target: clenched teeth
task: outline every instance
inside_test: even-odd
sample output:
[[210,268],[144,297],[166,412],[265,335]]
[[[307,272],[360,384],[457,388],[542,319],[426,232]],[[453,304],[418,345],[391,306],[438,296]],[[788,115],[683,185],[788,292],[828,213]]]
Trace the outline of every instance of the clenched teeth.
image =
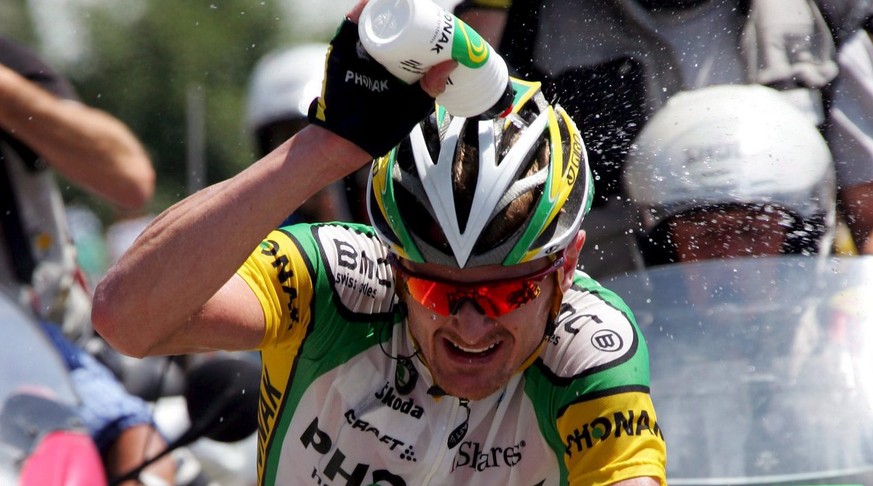
[[457,344],[451,341],[449,341],[453,346],[467,353],[483,353],[488,351],[494,348],[498,343],[495,342],[488,346],[483,348],[468,348]]

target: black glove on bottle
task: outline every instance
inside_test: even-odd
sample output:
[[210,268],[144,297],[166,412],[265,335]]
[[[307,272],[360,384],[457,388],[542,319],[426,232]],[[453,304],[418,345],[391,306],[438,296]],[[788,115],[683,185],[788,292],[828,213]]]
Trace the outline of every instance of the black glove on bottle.
[[359,40],[357,24],[345,19],[332,41],[327,57],[322,95],[309,106],[308,116],[310,123],[324,127],[359,146],[375,158],[386,154],[409,134],[413,127],[433,111],[435,102],[417,83],[409,85],[394,76],[366,53]]

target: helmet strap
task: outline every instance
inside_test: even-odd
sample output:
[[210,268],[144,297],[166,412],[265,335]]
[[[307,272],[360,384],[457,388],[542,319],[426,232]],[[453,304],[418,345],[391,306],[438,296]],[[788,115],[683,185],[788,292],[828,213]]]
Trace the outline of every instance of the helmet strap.
[[552,297],[551,307],[550,309],[545,328],[544,337],[547,338],[553,335],[557,325],[557,320],[562,304],[564,295],[561,283],[563,280],[565,272],[564,268],[562,266],[555,274],[555,288]]

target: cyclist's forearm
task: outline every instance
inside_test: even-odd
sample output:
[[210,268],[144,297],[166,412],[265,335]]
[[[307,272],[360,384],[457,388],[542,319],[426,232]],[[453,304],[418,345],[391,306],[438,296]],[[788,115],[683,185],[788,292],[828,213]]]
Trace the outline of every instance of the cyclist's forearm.
[[148,355],[156,345],[177,333],[199,312],[204,303],[223,286],[267,234],[317,190],[362,166],[369,158],[364,151],[341,138],[320,128],[311,126],[267,156],[233,178],[198,192],[163,213],[151,223],[115,267],[110,270],[96,289],[92,316],[97,330],[112,344],[123,352],[134,355]]

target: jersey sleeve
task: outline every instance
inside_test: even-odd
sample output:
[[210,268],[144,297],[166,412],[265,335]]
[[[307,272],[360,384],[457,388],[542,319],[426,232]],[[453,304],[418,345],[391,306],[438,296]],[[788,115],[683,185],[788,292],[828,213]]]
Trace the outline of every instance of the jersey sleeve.
[[552,415],[556,432],[556,450],[562,457],[569,485],[605,485],[637,477],[654,477],[666,486],[666,446],[649,391],[649,363],[647,346],[630,310],[619,296],[588,278],[577,278],[572,289],[567,293],[545,354],[542,369],[552,387]]
[[666,485],[666,445],[649,394],[644,391],[629,390],[573,403],[562,412],[557,420],[557,427],[566,447],[564,457],[570,485],[604,485],[627,479],[646,476],[658,479],[662,485]]
[[257,297],[264,313],[265,325],[265,333],[259,349],[271,346],[285,345],[297,349],[306,333],[306,329],[311,317],[311,304],[314,293],[314,288],[312,271],[302,253],[289,233],[283,230],[277,230],[270,233],[251,254],[237,273],[246,282]]

